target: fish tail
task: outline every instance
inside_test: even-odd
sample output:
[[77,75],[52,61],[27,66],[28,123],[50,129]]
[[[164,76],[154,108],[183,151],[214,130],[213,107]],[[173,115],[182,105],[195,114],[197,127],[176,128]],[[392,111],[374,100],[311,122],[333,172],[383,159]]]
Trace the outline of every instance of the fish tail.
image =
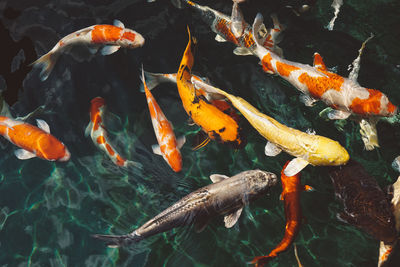
[[143,239],[139,236],[137,235],[133,234],[123,235],[107,235],[95,234],[91,236],[95,238],[102,240],[106,242],[108,247],[112,247],[112,248],[124,246],[129,245],[138,242]]
[[125,162],[127,168],[135,168],[142,169],[143,167],[143,165],[141,163],[129,160],[127,160],[126,163]]
[[262,267],[274,258],[277,256],[258,256],[254,258],[250,263],[255,265],[255,267]]
[[31,66],[38,67],[42,69],[40,73],[40,78],[43,82],[47,79],[51,72],[54,67],[59,55],[57,52],[52,50],[38,59],[29,65]]
[[[169,82],[169,79],[165,77],[165,75],[161,73],[153,73],[144,71],[145,81],[146,79],[146,84],[149,90],[151,90],[159,85],[160,83]],[[140,92],[145,92],[143,82],[140,87]]]
[[261,13],[258,13],[253,23],[252,32],[255,42],[257,46],[257,48],[262,47],[262,42],[261,38],[258,33],[260,30],[263,24],[263,17]]

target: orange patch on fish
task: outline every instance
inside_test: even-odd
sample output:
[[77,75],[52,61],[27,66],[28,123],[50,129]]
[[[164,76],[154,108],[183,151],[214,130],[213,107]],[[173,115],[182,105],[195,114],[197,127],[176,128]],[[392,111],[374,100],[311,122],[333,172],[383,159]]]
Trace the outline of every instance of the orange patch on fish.
[[111,146],[108,144],[106,144],[106,148],[108,152],[112,157],[115,153]]
[[98,144],[105,144],[106,142],[104,136],[99,136],[96,141],[97,141]]
[[234,44],[238,45],[238,40],[235,36],[230,29],[230,26],[226,25],[229,23],[226,20],[222,19],[220,19],[215,26],[215,27],[223,36],[226,40],[234,43]]
[[115,42],[120,39],[122,29],[118,27],[111,25],[96,25],[92,31],[92,42],[95,43]]
[[125,39],[133,42],[135,40],[136,34],[135,34],[131,32],[124,32],[121,38],[121,39]]
[[276,62],[276,67],[278,72],[281,76],[288,77],[292,71],[298,70],[301,68],[295,66],[280,62]]
[[116,155],[116,164],[120,166],[124,166],[124,165],[126,161],[126,160],[121,157],[120,155]]
[[341,87],[344,81],[344,78],[336,74],[319,70],[328,77],[313,77],[311,76],[307,73],[306,72],[300,75],[298,79],[300,82],[306,85],[309,91],[312,96],[317,98],[321,98],[324,93],[329,90],[332,90],[341,91]]
[[267,53],[262,59],[261,64],[262,62],[262,67],[265,72],[274,72],[274,69],[273,69],[271,61],[272,61],[272,57],[270,53]]
[[353,99],[352,104],[348,107],[354,112],[360,114],[379,114],[381,109],[381,99],[383,94],[380,91],[372,89],[367,89],[369,93],[370,94],[368,99],[361,99],[357,97]]
[[248,48],[252,47],[255,43],[254,38],[253,40],[253,36],[251,32],[248,32],[250,33],[244,35],[244,40],[243,38],[244,44],[244,45],[247,49]]

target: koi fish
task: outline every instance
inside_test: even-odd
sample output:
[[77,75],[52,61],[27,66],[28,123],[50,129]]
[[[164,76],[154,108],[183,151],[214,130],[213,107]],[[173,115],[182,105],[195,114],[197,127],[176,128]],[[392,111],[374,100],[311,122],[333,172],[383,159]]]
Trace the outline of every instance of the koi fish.
[[301,185],[300,173],[289,177],[284,174],[284,170],[289,163],[289,160],[284,166],[281,173],[282,191],[281,198],[284,202],[285,217],[286,219],[285,233],[283,238],[281,242],[266,256],[261,256],[255,257],[251,263],[255,264],[255,266],[260,267],[264,266],[268,262],[280,254],[288,249],[295,239],[299,231],[301,224],[302,217],[300,201],[300,195],[302,191],[309,191],[313,190],[312,187],[306,185],[306,186]]
[[[205,91],[201,88],[198,88],[197,90],[199,94],[205,97],[211,104],[215,106],[223,112],[231,117],[238,123],[240,119],[239,116],[228,102],[226,102],[224,98],[213,95],[210,95]],[[168,74],[156,73],[145,72],[146,82],[149,90],[151,90],[157,86],[161,83],[165,82],[176,83],[177,74],[175,73]],[[210,83],[208,78],[203,78],[192,74],[193,79],[197,80],[201,80],[209,84]],[[140,91],[144,92],[144,88],[141,87]]]
[[213,183],[197,190],[184,197],[180,200],[129,234],[120,236],[116,235],[93,235],[93,237],[106,241],[109,247],[117,247],[127,245],[138,242],[150,236],[160,233],[168,231],[174,228],[195,223],[196,232],[200,232],[205,229],[210,219],[216,215],[225,214],[224,220],[226,229],[234,226],[240,216],[245,205],[263,195],[273,186],[277,183],[277,178],[275,174],[260,170],[248,170],[230,177],[218,174],[214,174],[209,177]]
[[43,120],[36,119],[38,127],[29,124],[19,120],[15,120],[4,116],[0,116],[0,134],[12,143],[21,148],[15,151],[16,158],[23,160],[37,157],[51,161],[68,161],[70,158],[70,153],[65,145],[51,134],[49,125]]
[[129,48],[136,48],[144,45],[145,40],[140,34],[133,30],[126,28],[122,22],[118,20],[114,20],[114,25],[95,25],[79,30],[64,37],[47,53],[35,61],[31,65],[40,67],[41,69],[40,77],[42,81],[46,80],[54,67],[59,56],[66,50],[77,44],[81,44],[88,45],[90,50],[93,54],[97,52],[100,47],[102,47],[101,52],[102,55],[109,55],[119,50],[120,47]]
[[[316,101],[321,100],[334,109],[328,115],[328,119],[346,119],[352,114],[358,115],[366,117],[373,116],[394,116],[397,112],[397,107],[390,102],[387,96],[378,90],[365,88],[359,85],[356,80],[345,78],[329,71],[326,67],[320,54],[314,53],[314,67],[307,65],[283,59],[273,52],[264,48],[261,43],[258,37],[255,38],[257,46],[255,53],[261,60],[261,64],[265,72],[272,74],[276,74],[286,80],[303,93],[301,99],[307,106],[311,106]],[[260,28],[263,19],[261,14],[257,14],[253,26],[253,31],[256,32]]]
[[[389,188],[390,191],[388,195],[392,196],[391,197],[391,209],[393,213],[395,221],[395,228],[398,234],[399,232],[400,234],[400,176],[399,176],[396,182],[392,185]],[[378,266],[383,266],[384,263],[388,261],[389,257],[393,251],[394,248],[398,242],[398,240],[396,240],[394,244],[388,243],[383,242],[385,241],[380,241],[379,257]]]
[[[253,52],[256,46],[251,26],[245,22],[241,11],[238,5],[238,1],[233,1],[232,15],[230,17],[207,6],[202,6],[189,0],[185,0],[186,3],[201,13],[202,18],[211,28],[211,30],[217,34],[215,40],[219,42],[224,42],[228,41],[233,43],[238,47],[232,52],[236,55],[246,56],[247,55],[253,55]],[[265,48],[272,51],[282,56],[282,49],[277,46],[280,40],[278,39],[279,35],[284,29],[283,25],[280,24],[276,15],[271,15],[274,25],[273,29],[267,30],[264,25],[257,31],[257,35],[259,35]]]
[[90,136],[94,144],[107,154],[110,159],[117,165],[123,167],[133,166],[137,167],[141,167],[141,164],[131,161],[129,161],[122,157],[110,143],[108,139],[107,132],[103,123],[104,118],[105,104],[105,100],[100,97],[96,97],[91,100],[90,117],[90,121],[85,131],[85,136]]
[[380,188],[375,179],[366,172],[362,165],[352,159],[348,164],[331,170],[329,174],[333,184],[336,196],[344,203],[344,211],[337,215],[338,219],[362,229],[376,239],[384,242],[387,244],[393,244],[397,239],[397,234],[395,226],[395,222],[391,208],[384,193]]
[[191,74],[191,70],[194,63],[194,59],[192,51],[195,42],[190,35],[190,32],[188,28],[189,36],[189,41],[184,53],[177,75],[177,84],[178,90],[184,109],[194,123],[202,128],[203,132],[207,133],[209,139],[231,144],[235,147],[239,148],[244,146],[245,142],[240,133],[240,128],[236,121],[213,105],[209,104],[207,100],[203,97],[201,97],[191,82],[192,75]]
[[270,117],[262,113],[249,103],[242,98],[229,94],[222,90],[206,84],[204,82],[191,80],[195,87],[200,86],[209,93],[219,94],[225,96],[233,105],[249,122],[268,142],[264,149],[267,156],[277,156],[282,150],[295,157],[285,168],[284,173],[287,176],[294,176],[309,164],[319,166],[334,166],[346,164],[349,159],[349,155],[345,148],[341,146],[338,142],[328,138],[310,133],[305,133],[282,124]]
[[153,126],[156,136],[159,145],[153,145],[152,148],[154,153],[163,156],[164,159],[170,166],[175,172],[180,172],[182,168],[182,159],[180,149],[186,141],[185,136],[183,136],[177,140],[173,131],[172,125],[167,119],[153,96],[150,91],[147,87],[144,75],[144,72],[142,68],[142,77],[141,77],[144,87],[147,101]]

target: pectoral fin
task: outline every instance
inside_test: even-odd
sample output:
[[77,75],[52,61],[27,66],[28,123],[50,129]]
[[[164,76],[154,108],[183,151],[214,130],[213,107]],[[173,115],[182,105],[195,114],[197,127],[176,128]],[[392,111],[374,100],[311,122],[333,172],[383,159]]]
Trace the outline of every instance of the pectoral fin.
[[115,19],[113,23],[115,27],[116,26],[121,28],[125,28],[124,24],[119,20]]
[[238,47],[234,49],[233,52],[235,55],[244,56],[253,55],[253,53],[248,49],[244,47]]
[[214,174],[210,175],[210,178],[213,183],[216,183],[222,181],[222,180],[230,178],[229,176],[218,174]]
[[305,106],[312,107],[318,100],[308,95],[302,94],[301,96],[300,94],[300,98],[299,96],[301,102],[304,103]]
[[182,136],[178,138],[177,141],[177,146],[179,149],[183,146],[186,141],[186,137],[184,136]]
[[192,150],[198,150],[203,147],[207,145],[211,140],[205,132],[201,131],[197,133],[192,143]]
[[112,54],[117,51],[119,50],[120,46],[116,45],[108,45],[104,47],[101,50],[101,54],[104,55],[108,55]]
[[36,121],[39,128],[48,133],[50,133],[50,128],[48,124],[43,120],[39,119],[36,120]]
[[221,36],[217,34],[215,38],[216,41],[219,42],[227,42],[227,40]]
[[265,155],[273,157],[274,156],[278,155],[282,150],[274,144],[270,142],[267,142],[266,146],[265,147]]
[[230,228],[234,226],[239,218],[242,212],[243,208],[244,207],[242,207],[237,210],[229,214],[224,217],[225,226],[226,228]]
[[93,123],[91,122],[90,121],[85,130],[85,136],[88,137],[91,133],[91,131],[93,127]]
[[97,45],[93,45],[95,46],[89,46],[88,48],[90,53],[94,55],[95,54],[97,53],[100,47]]
[[37,156],[35,154],[23,149],[19,149],[14,152],[14,153],[17,158],[23,160],[29,159]]
[[286,167],[284,171],[284,174],[289,177],[292,176],[296,175],[298,173],[303,169],[309,164],[309,162],[301,158],[296,158],[292,160],[291,160],[289,164]]
[[351,114],[352,113],[344,111],[338,110],[331,110],[327,115],[329,119],[334,120],[343,119],[347,119]]
[[153,144],[152,146],[152,150],[154,154],[161,155],[162,157],[162,153],[159,145],[157,144]]

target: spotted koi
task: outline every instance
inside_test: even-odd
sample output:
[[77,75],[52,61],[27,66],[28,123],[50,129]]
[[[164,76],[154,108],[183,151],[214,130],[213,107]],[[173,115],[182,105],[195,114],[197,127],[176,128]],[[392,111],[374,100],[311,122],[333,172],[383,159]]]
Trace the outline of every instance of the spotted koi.
[[[238,4],[239,1],[233,1],[232,15],[230,17],[207,6],[202,6],[189,0],[185,0],[186,3],[201,13],[203,19],[211,28],[211,30],[217,34],[216,39],[219,42],[223,42],[228,41],[235,44],[237,47],[233,52],[237,55],[252,55],[254,50],[256,49],[256,46],[251,25],[250,25],[244,21],[243,16]],[[267,49],[273,51],[278,54],[281,55],[282,50],[277,46],[278,42],[278,37],[284,27],[279,22],[275,14],[272,17],[274,23],[274,27],[268,31],[264,26],[257,31],[257,35],[263,40],[263,46]]]
[[182,147],[185,142],[185,138],[184,136],[177,140],[173,131],[173,127],[164,114],[153,96],[147,86],[146,83],[143,68],[142,70],[142,76],[141,78],[143,83],[147,101],[153,126],[158,143],[158,145],[153,145],[153,151],[155,154],[162,155],[164,159],[176,173],[182,171],[182,159],[180,151],[180,147]]
[[191,70],[194,63],[193,48],[196,41],[190,36],[190,32],[188,28],[189,36],[189,41],[182,58],[177,75],[177,85],[179,94],[182,101],[183,107],[194,123],[201,127],[211,140],[216,140],[220,142],[232,144],[235,147],[243,147],[245,144],[244,140],[240,133],[240,128],[236,121],[211,104],[204,98],[199,96],[191,81],[192,76],[191,74]]
[[86,129],[85,134],[86,136],[90,135],[95,145],[105,152],[112,161],[112,162],[121,167],[126,167],[129,165],[134,165],[139,168],[139,164],[135,162],[129,161],[122,157],[110,143],[108,139],[107,132],[103,123],[104,114],[105,108],[105,101],[102,97],[97,97],[91,100],[90,117],[90,121]]
[[[321,100],[334,109],[334,110],[327,115],[331,119],[345,119],[352,114],[365,117],[378,116],[394,116],[397,112],[397,107],[390,102],[387,96],[380,91],[374,89],[370,89],[360,86],[356,80],[345,78],[335,73],[330,72],[326,67],[320,54],[314,53],[314,66],[307,65],[283,59],[272,51],[266,49],[261,45],[261,41],[256,38],[257,48],[254,53],[261,59],[261,64],[265,72],[278,75],[289,82],[303,94],[303,101],[307,105],[312,105],[316,100]],[[253,25],[253,29],[256,33],[262,23],[262,15],[258,14]]]
[[102,47],[101,52],[102,55],[109,55],[119,50],[120,47],[129,48],[136,48],[144,45],[145,40],[140,34],[133,30],[126,28],[123,23],[118,20],[114,20],[114,25],[94,25],[74,32],[62,38],[49,52],[42,56],[30,65],[32,65],[41,68],[40,78],[43,81],[47,79],[55,65],[58,58],[62,53],[72,46],[80,44],[89,45],[91,53],[96,53],[99,48]]
[[44,120],[36,120],[38,127],[29,124],[19,120],[15,120],[4,116],[0,116],[0,134],[12,143],[21,148],[21,149],[15,151],[15,155],[22,160],[37,157],[51,161],[68,161],[70,158],[70,153],[65,145],[51,134],[49,126]]

